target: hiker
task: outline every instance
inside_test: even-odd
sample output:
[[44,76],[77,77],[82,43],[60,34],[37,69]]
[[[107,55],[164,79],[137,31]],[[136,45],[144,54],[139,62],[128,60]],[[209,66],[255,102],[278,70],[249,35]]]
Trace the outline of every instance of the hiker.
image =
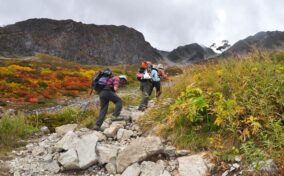
[[[153,88],[152,90],[155,88],[156,90],[156,96],[157,98],[161,95],[162,91],[161,82],[162,77],[164,80],[167,76],[164,70],[164,66],[161,64],[157,64],[159,65],[154,65],[153,64],[151,73]],[[152,92],[151,90],[150,96]]]
[[141,66],[137,74],[137,78],[140,82],[140,90],[142,91],[143,97],[140,104],[138,109],[139,111],[143,111],[147,108],[150,95],[150,94],[152,91],[153,87],[151,75],[151,69],[152,63],[149,61],[146,61],[142,62]]
[[96,76],[97,81],[92,81],[96,83],[92,83],[98,85],[93,85],[94,88],[99,95],[100,103],[100,109],[99,116],[95,124],[92,129],[95,130],[100,131],[101,129],[101,125],[102,125],[108,110],[109,101],[111,101],[115,104],[115,108],[111,118],[112,121],[120,120],[124,119],[120,117],[120,113],[122,109],[122,100],[117,96],[116,92],[118,91],[120,79],[117,77],[113,76],[112,71],[109,69],[105,69],[104,71],[99,73],[100,74]]

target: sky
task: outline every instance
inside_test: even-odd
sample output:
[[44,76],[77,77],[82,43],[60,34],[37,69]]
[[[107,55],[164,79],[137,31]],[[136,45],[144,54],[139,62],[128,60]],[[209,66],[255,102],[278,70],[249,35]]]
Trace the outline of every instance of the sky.
[[229,40],[230,44],[261,31],[273,31],[275,30],[284,31],[284,0],[0,0],[0,25],[3,26],[31,18],[48,18],[60,20],[65,19],[71,19],[85,23],[103,25],[101,24],[124,25],[133,28],[143,33],[145,38],[155,48],[168,51],[180,46],[192,43],[198,43],[209,47],[213,43],[221,44],[221,40]]

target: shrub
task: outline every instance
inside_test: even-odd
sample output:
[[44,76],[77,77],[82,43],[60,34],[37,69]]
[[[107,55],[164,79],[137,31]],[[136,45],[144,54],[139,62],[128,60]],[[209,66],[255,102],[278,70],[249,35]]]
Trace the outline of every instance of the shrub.
[[[265,158],[261,156],[271,156],[277,159],[281,156],[283,160],[284,141],[282,139],[284,129],[283,125],[284,115],[284,71],[282,53],[278,55],[274,53],[263,53],[251,55],[243,59],[232,58],[215,62],[211,62],[201,65],[195,65],[184,69],[183,74],[174,80],[174,87],[164,88],[162,99],[170,97],[176,99],[174,103],[168,106],[168,110],[166,115],[164,115],[164,109],[156,110],[154,117],[146,116],[149,121],[158,121],[160,134],[171,139],[174,144],[196,150],[210,149],[223,158],[232,158],[224,155],[230,155],[239,151],[245,154],[250,163],[254,160],[260,160]],[[159,117],[163,117],[165,120],[159,121]],[[257,153],[251,153],[254,147]]]

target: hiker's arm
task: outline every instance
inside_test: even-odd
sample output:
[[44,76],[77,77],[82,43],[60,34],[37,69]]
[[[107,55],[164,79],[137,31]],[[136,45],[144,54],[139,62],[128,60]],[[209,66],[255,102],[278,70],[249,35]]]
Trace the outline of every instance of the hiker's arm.
[[115,92],[117,92],[119,87],[120,79],[117,77],[116,76],[113,80],[113,88]]

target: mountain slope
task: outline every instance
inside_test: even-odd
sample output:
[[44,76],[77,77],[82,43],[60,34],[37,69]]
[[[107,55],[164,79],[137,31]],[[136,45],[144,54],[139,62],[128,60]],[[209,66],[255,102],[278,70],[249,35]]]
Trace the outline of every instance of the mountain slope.
[[195,43],[179,47],[170,52],[167,57],[168,57],[170,61],[174,62],[183,63],[191,63],[198,62],[204,60],[205,60],[216,55],[216,54],[212,49],[205,47],[202,46],[196,43]]
[[103,25],[85,24],[79,22],[75,22],[71,20],[64,20],[60,21],[48,19],[31,19],[20,22],[0,28],[0,55],[7,57],[28,56],[38,53],[44,53],[57,56],[69,60],[75,61],[82,64],[89,64],[112,65],[127,63],[131,64],[136,63],[146,58],[153,61],[161,59],[160,55],[149,43],[145,41],[143,34],[131,28],[124,26]]
[[266,32],[260,32],[252,36],[250,36],[244,39],[237,42],[230,48],[223,53],[222,56],[228,56],[232,55],[237,56],[242,56],[247,54],[256,50],[264,50],[262,49],[269,50],[283,50],[284,48],[284,32],[276,31],[270,31]]

